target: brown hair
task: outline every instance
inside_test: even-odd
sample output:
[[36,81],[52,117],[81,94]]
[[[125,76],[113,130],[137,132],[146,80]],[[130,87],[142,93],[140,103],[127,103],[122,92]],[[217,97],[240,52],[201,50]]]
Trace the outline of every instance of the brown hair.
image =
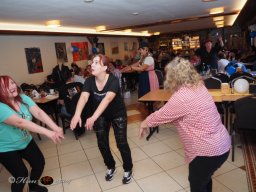
[[102,61],[103,66],[107,66],[107,68],[106,72],[109,73],[110,73],[109,66],[109,58],[106,56],[102,54],[98,54],[96,55],[92,58],[99,57],[100,59],[100,64]]

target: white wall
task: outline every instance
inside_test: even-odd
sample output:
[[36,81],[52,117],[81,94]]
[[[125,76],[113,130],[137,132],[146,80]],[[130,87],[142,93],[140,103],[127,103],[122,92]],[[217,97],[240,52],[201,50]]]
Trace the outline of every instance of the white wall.
[[[40,84],[43,82],[47,75],[51,74],[53,68],[57,63],[55,47],[55,42],[64,42],[66,43],[68,62],[65,64],[70,67],[73,60],[72,53],[68,50],[71,46],[71,42],[88,42],[89,50],[91,52],[91,46],[86,37],[68,36],[42,36],[20,35],[0,35],[0,75],[10,75],[19,84],[23,83],[23,82],[31,84]],[[124,52],[124,42],[128,42],[128,45],[131,46],[133,42],[138,42],[136,37],[128,38],[130,37],[99,37],[99,42],[104,43],[106,55],[114,59],[123,59],[125,54],[130,55],[132,52]],[[28,73],[28,71],[25,53],[25,48],[31,48],[36,47],[40,48],[41,55],[43,66],[43,72],[31,74]],[[112,55],[110,46],[112,42],[117,42],[119,47],[119,54]],[[81,67],[85,67],[88,61],[78,61],[77,64]]]
[[[133,41],[137,43],[137,48],[139,47],[138,40],[136,37],[98,37],[99,39],[98,43],[104,43],[105,49],[105,54],[111,58],[115,59],[113,60],[119,59],[123,60],[124,59],[124,55],[133,56],[134,51],[129,50],[132,48]],[[118,44],[119,50],[119,54],[112,54],[111,45],[112,42],[117,42]],[[124,43],[127,42],[128,44],[129,51],[124,51]]]

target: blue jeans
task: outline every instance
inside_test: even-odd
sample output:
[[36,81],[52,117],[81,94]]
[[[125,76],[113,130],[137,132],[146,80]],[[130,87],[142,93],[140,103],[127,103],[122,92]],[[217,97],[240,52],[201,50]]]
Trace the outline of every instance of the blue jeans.
[[104,160],[104,162],[108,169],[111,169],[115,167],[115,161],[111,153],[110,147],[109,144],[109,137],[110,125],[112,124],[113,129],[114,131],[115,139],[123,161],[123,167],[124,171],[128,171],[132,170],[133,165],[132,162],[131,153],[127,140],[127,118],[125,117],[119,117],[114,119],[108,120],[107,119],[103,117],[99,117],[95,122],[94,127],[94,129],[96,133],[98,145],[100,151]]

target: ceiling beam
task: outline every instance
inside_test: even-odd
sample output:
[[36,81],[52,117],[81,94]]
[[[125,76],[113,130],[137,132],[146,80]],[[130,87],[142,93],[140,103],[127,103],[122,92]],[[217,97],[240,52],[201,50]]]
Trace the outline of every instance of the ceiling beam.
[[115,28],[110,28],[102,31],[107,31],[111,30],[118,31],[128,29],[136,29],[149,27],[163,25],[174,24],[178,23],[185,22],[193,21],[202,19],[215,17],[222,16],[226,16],[238,14],[240,11],[236,10],[238,11],[227,12],[229,13],[212,14],[201,16],[197,16],[186,18],[175,19],[163,21],[156,22],[143,24],[137,25],[127,26]]

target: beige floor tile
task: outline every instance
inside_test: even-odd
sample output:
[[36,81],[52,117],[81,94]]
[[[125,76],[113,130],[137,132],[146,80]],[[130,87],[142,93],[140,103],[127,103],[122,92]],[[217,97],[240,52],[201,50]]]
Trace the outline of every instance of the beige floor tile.
[[48,190],[48,192],[63,192],[63,185],[61,184],[56,185],[46,186]]
[[[0,182],[0,191],[3,192],[11,192],[11,184],[8,182]],[[26,188],[24,191],[25,192]]]
[[219,175],[223,174],[232,170],[236,169],[237,167],[230,163],[231,162],[226,161],[214,174],[214,178],[215,177]]
[[143,152],[140,148],[136,147],[137,148],[132,148],[131,151],[132,158],[133,162],[139,161],[145,159],[149,158],[148,157],[145,153],[146,152]]
[[82,147],[79,141],[75,140],[75,141],[65,144],[62,144],[57,146],[59,156],[60,155],[68,153],[82,150]]
[[61,167],[62,179],[67,180],[72,180],[76,179],[93,174],[93,172],[90,165],[88,161],[84,161],[86,162],[81,162],[67,166],[63,167]]
[[75,192],[101,192],[101,189],[98,183],[96,177],[95,179],[95,175],[91,175],[77,179],[72,180],[69,184],[65,183],[63,185],[65,189],[65,192]]
[[104,192],[143,192],[141,188],[138,186],[136,182],[132,182],[126,185],[122,185],[108,190],[104,190]]
[[138,137],[139,131],[139,125],[134,123],[134,124],[131,125],[133,126],[128,126],[127,129],[127,136],[130,137]]
[[91,147],[93,148],[84,149],[86,155],[89,160],[92,159],[98,158],[102,158],[101,155],[100,151],[99,151],[98,147]]
[[154,191],[161,192],[175,192],[182,189],[182,187],[178,184],[170,177],[164,172],[157,174],[147,177],[143,179],[137,180],[138,183],[143,190],[143,191],[150,192],[156,192]]
[[231,192],[231,190],[224,185],[220,183],[214,179],[213,180],[213,192]]
[[80,142],[84,150],[85,149],[92,148],[93,147],[97,147],[97,143],[96,136],[94,138],[88,139],[80,139]]
[[59,156],[59,160],[60,164],[61,167],[76,163],[84,161],[87,161],[87,158],[84,151],[82,150],[80,151],[78,151],[64,154]]
[[51,158],[46,158],[45,161],[45,166],[44,170],[46,171],[54,169],[59,168],[59,162],[58,157],[49,157]]
[[174,151],[173,151],[166,153],[152,157],[152,158],[162,169],[167,170],[180,166],[185,164],[184,159],[183,157],[178,154]]
[[185,153],[183,148],[181,148],[174,151],[176,152],[180,155],[185,158]]
[[152,143],[142,146],[141,147],[144,152],[151,157],[161,154],[166,153],[172,151],[172,149],[163,143],[159,141],[159,142]]
[[234,192],[246,192],[248,191],[248,187],[247,182],[246,175],[245,171],[242,170],[238,168],[236,169],[231,171],[216,177],[215,178],[218,182],[224,185],[230,189]]
[[159,173],[163,171],[155,162],[150,159],[144,159],[146,160],[142,160],[137,162],[132,163],[134,164],[134,169],[133,167],[134,173],[134,178],[137,179],[141,179],[155,174]]
[[157,138],[153,137],[151,137],[147,142],[146,137],[140,139],[138,136],[139,135],[133,137],[129,137],[135,144],[139,146],[143,146],[148,144],[158,142],[159,140]]
[[188,174],[188,166],[189,165],[185,164],[184,165],[171,169],[167,171],[166,171],[168,175],[169,175],[180,185],[184,188],[185,188],[189,187]]
[[55,147],[49,148],[42,148],[41,150],[45,158],[53,157],[58,156],[58,154],[56,146]]
[[174,134],[170,136],[170,138],[162,140],[162,142],[171,148],[171,149],[176,150],[182,148],[183,148],[183,147],[177,134]]
[[36,142],[40,147],[40,149],[42,149],[46,148],[47,149],[52,148],[56,148],[56,144],[52,141],[46,137],[42,135],[41,134],[42,140],[35,140]]

